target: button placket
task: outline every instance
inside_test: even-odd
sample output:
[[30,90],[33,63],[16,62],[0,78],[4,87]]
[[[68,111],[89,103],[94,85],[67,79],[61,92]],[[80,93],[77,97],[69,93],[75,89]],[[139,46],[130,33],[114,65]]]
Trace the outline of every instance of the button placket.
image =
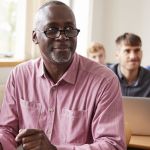
[[54,112],[54,109],[53,108],[49,108],[49,112]]
[[57,91],[57,90],[56,86],[54,86],[52,87],[50,92],[52,93],[50,95],[51,99],[51,103],[50,104],[51,108],[48,109],[48,111],[51,117],[50,116],[49,120],[50,125],[51,123],[50,128],[47,129],[47,133],[51,140],[52,136],[51,138],[52,134],[54,121],[55,113],[55,109],[57,94],[56,95]]

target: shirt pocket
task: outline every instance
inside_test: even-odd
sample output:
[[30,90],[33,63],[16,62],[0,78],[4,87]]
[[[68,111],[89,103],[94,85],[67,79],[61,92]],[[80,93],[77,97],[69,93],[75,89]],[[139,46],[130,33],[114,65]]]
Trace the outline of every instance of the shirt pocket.
[[40,120],[41,109],[41,105],[42,104],[38,103],[31,101],[31,102],[26,100],[20,99],[20,106],[19,121],[20,121],[19,128],[38,128],[39,118]]
[[62,122],[63,120],[62,124],[65,126],[63,127],[64,129],[63,131],[65,135],[65,143],[77,144],[81,145],[79,144],[85,143],[87,134],[87,111],[85,110],[75,110],[63,109],[62,112]]

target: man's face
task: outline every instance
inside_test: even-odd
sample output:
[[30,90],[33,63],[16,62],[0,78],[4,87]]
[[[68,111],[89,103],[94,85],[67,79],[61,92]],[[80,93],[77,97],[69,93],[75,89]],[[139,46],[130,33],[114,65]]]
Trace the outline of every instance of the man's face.
[[125,45],[123,41],[120,45],[118,45],[117,57],[120,64],[120,67],[123,69],[130,71],[137,70],[139,67],[141,63],[142,55],[141,46],[135,46]]
[[105,53],[103,49],[100,49],[99,51],[91,53],[89,53],[89,58],[94,61],[101,64],[105,64]]
[[54,6],[49,6],[45,8],[42,11],[39,16],[37,21],[38,23],[36,31],[33,31],[33,41],[38,44],[41,52],[41,54],[44,60],[52,63],[57,64],[69,63],[72,61],[74,52],[75,52],[76,47],[77,39],[76,37],[69,38],[65,36],[64,32],[61,32],[60,36],[55,38],[49,38],[42,32],[40,31],[45,31],[49,29],[53,31],[53,29],[60,29],[60,30],[76,28],[76,25],[74,16],[72,12],[69,8],[66,7],[61,5],[56,6],[52,5]]

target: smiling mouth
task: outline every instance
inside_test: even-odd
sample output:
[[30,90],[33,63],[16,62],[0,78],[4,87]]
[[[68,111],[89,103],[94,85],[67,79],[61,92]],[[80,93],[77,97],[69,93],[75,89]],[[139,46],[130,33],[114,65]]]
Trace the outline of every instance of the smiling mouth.
[[139,63],[139,61],[130,61],[129,64],[134,65],[140,64]]
[[56,51],[70,51],[70,48],[64,48],[60,47],[62,48],[52,48]]

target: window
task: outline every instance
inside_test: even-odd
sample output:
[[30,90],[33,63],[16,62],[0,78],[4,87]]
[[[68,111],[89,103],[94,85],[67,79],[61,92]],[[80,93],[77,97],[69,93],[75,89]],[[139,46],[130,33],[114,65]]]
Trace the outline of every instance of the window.
[[1,8],[0,11],[0,23],[1,21],[0,28],[0,55],[3,56],[8,57],[6,56],[10,57],[13,56],[13,49],[15,49],[15,43],[16,33],[15,35],[16,29],[16,12],[17,2],[16,0],[8,1],[3,1],[1,0],[0,3]]
[[[35,13],[38,7],[40,7],[42,3],[46,2],[46,0],[0,0],[0,27],[0,59],[4,58],[8,58],[10,61],[10,58],[14,58],[16,60],[29,59],[38,55],[39,55],[37,48],[32,42],[32,33],[33,21]],[[69,5],[70,1],[71,0],[61,0],[64,2]]]
[[[32,36],[33,22],[34,16],[37,10],[41,5],[43,3],[47,1],[48,0],[0,0],[0,30],[0,60],[1,62],[2,58],[8,58],[5,60],[12,60],[9,58],[13,58],[16,60],[21,60],[33,58],[39,56],[39,51],[37,45],[35,45],[32,41]],[[89,23],[85,23],[85,19],[83,20],[77,20],[78,24],[77,24],[80,29],[81,29],[81,33],[79,35],[78,49],[83,50],[86,46],[87,36],[88,38],[87,33],[84,32],[88,30],[86,29]],[[76,18],[76,19],[83,18],[85,15],[81,17],[81,13],[79,13],[80,7],[82,8],[83,5],[80,1],[80,5],[73,0],[60,0],[63,2],[72,7],[75,12]],[[88,14],[86,10],[84,14]],[[79,51],[80,54],[84,51]],[[86,8],[89,6],[87,4]],[[85,18],[88,18],[87,15]]]
[[[3,57],[9,58],[22,57],[19,52],[19,50],[20,48],[23,53],[23,49],[24,43],[23,45],[24,38],[23,40],[24,30],[24,18],[23,20],[25,14],[24,12],[25,8],[23,8],[25,5],[23,0],[0,0],[0,21],[0,58],[5,58]],[[20,15],[21,13],[21,17]]]
[[[77,49],[76,51],[80,54],[84,56],[88,55],[87,54],[87,51],[86,51],[89,44],[90,34],[90,25],[89,20],[91,19],[90,8],[89,10],[90,6],[90,0],[86,0],[86,2],[83,0],[79,2],[79,1],[74,0],[72,3],[72,7],[76,17],[77,28],[78,28],[82,31],[79,34],[78,38]],[[80,10],[82,10],[82,14],[81,12]]]

